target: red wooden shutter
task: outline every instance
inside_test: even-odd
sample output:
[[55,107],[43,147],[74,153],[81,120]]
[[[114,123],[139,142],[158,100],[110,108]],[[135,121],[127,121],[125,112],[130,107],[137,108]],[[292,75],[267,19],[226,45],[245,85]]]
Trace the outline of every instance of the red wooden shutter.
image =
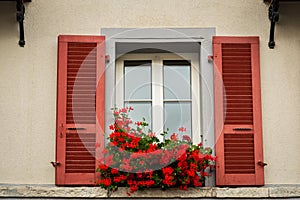
[[74,36],[62,35],[58,37],[58,65],[57,98],[57,120],[56,143],[56,161],[58,164],[56,167],[56,185],[89,185],[95,183],[97,160],[102,148],[96,148],[94,144],[99,143],[103,148],[104,138],[104,82],[105,60],[105,36]]
[[263,161],[262,134],[261,100],[260,89],[259,44],[259,37],[220,37],[213,37],[214,68],[215,120],[215,137],[216,147],[215,147],[217,159],[216,166],[216,186],[264,185],[264,170],[262,165]]

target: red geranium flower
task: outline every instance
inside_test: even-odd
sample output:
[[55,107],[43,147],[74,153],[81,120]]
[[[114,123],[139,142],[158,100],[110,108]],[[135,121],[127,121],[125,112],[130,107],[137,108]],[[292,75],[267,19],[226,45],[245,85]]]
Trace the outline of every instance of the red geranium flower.
[[166,168],[162,168],[163,175],[164,174],[172,174],[174,170],[172,167],[164,167]]
[[170,138],[170,140],[175,141],[179,140],[178,139],[178,135],[174,133],[173,133]]

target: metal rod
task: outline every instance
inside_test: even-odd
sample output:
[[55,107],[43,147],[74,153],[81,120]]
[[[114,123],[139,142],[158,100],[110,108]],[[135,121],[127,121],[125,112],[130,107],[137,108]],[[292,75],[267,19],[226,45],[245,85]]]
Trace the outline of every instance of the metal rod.
[[24,32],[24,28],[23,21],[21,22],[19,22],[20,35],[19,46],[24,47],[25,45]]
[[24,20],[25,8],[23,2],[23,0],[17,0],[17,11],[16,16],[17,20],[19,23],[20,38],[19,42],[19,46],[24,47],[25,43],[24,34],[24,23],[23,25]]
[[279,18],[279,11],[278,13],[279,7],[279,0],[273,0],[269,8],[269,18],[271,22],[270,32],[269,41],[268,45],[270,49],[274,49],[275,45],[275,41],[274,37],[275,31],[275,23],[278,22]]
[[268,47],[269,45],[269,48],[273,49],[275,46],[274,36],[275,28],[275,22],[272,21],[271,24],[270,33]]

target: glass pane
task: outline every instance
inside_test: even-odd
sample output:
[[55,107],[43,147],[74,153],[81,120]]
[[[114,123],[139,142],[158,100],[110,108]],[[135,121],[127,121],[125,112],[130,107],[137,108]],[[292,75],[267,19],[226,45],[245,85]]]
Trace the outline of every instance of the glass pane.
[[125,102],[125,107],[127,107],[131,106],[135,109],[129,113],[131,114],[129,115],[133,122],[133,123],[138,121],[142,121],[143,118],[145,118],[145,120],[149,125],[147,129],[145,130],[151,129],[152,117],[152,107],[150,102],[137,102],[131,103],[133,102],[127,102],[126,104]]
[[124,77],[125,81],[124,82],[125,100],[134,99],[151,99],[151,68],[150,63],[145,65],[145,64],[138,66],[126,66],[125,64],[124,73]]
[[[169,129],[168,136],[169,138],[172,133],[178,133],[179,138],[182,139],[182,135],[187,135],[191,137],[191,103],[189,102],[165,102],[164,105],[164,121],[165,119],[164,127],[165,131],[168,127]],[[184,127],[186,128],[186,132],[178,132],[178,127]]]
[[190,85],[191,81],[190,74],[190,66],[187,65],[183,66],[166,66],[165,64],[164,69],[164,99],[190,99]]

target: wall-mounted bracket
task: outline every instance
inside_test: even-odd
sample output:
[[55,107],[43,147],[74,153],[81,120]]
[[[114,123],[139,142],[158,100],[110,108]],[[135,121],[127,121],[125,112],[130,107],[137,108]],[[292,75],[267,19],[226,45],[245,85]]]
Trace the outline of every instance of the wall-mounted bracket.
[[268,45],[270,49],[273,49],[275,46],[274,36],[275,30],[275,23],[279,21],[279,0],[272,0],[270,4],[268,16],[270,21],[271,21],[270,32],[269,41]]
[[19,23],[20,38],[19,42],[19,46],[24,47],[25,43],[24,32],[24,26],[23,21],[24,23],[25,8],[23,0],[17,0],[17,4],[16,6],[17,10],[16,14],[16,18]]

